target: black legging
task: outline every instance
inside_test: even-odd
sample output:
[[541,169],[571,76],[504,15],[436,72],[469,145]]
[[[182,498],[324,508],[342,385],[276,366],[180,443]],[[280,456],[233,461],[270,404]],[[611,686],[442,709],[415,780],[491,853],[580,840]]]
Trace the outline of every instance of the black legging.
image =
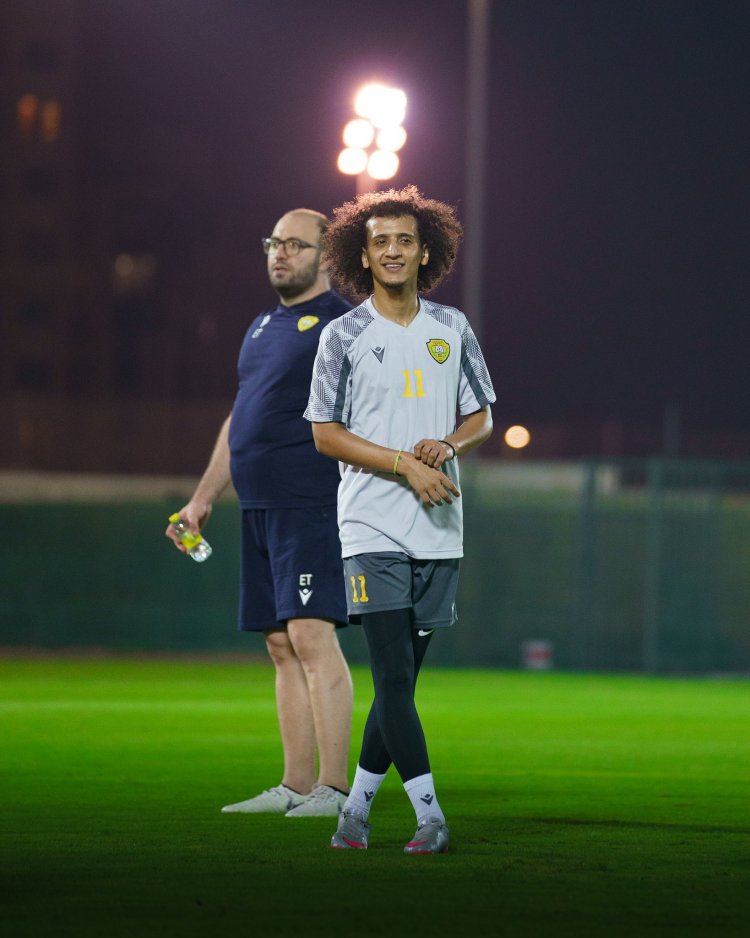
[[403,782],[430,772],[430,766],[423,730],[414,701],[414,695],[417,677],[432,635],[419,636],[412,623],[412,612],[409,608],[362,615],[362,623],[368,644],[375,696],[365,726],[359,764],[364,769],[374,774],[384,774],[393,762]]

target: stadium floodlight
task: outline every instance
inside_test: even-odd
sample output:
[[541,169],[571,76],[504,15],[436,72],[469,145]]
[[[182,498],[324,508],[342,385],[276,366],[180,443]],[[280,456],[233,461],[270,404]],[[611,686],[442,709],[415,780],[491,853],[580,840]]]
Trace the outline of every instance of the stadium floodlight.
[[346,148],[339,153],[337,165],[340,172],[357,177],[357,193],[371,190],[373,181],[380,181],[392,178],[397,173],[400,162],[397,152],[404,146],[408,135],[402,125],[405,116],[407,99],[402,90],[374,83],[365,86],[358,91],[354,100],[354,111],[357,116],[345,125],[342,138]]
[[375,135],[375,128],[369,121],[362,118],[355,118],[347,123],[344,128],[343,135],[343,141],[347,147],[363,149],[371,145]]
[[373,179],[380,180],[384,180],[392,178],[397,172],[399,164],[399,159],[396,153],[390,151],[378,149],[373,152],[369,158],[367,166],[367,172]]
[[358,175],[362,173],[367,169],[368,163],[368,153],[363,149],[359,148],[347,147],[339,153],[337,164],[339,171],[346,175]]
[[406,131],[401,125],[380,129],[375,139],[377,149],[393,152],[399,151],[405,144],[407,137]]
[[402,90],[388,87],[380,84],[372,84],[364,87],[359,91],[355,99],[354,110],[361,117],[370,121],[374,127],[379,129],[401,125],[405,117],[406,105],[406,95]]

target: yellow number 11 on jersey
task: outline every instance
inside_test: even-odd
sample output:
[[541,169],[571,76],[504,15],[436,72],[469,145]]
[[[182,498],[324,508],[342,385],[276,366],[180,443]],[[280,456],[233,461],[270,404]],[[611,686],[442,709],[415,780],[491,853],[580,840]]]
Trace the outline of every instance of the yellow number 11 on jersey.
[[413,373],[415,380],[415,390],[412,389],[411,373],[405,369],[403,372],[405,383],[405,388],[403,396],[407,398],[418,397],[424,397],[425,393],[423,388],[422,377],[422,369],[415,369]]

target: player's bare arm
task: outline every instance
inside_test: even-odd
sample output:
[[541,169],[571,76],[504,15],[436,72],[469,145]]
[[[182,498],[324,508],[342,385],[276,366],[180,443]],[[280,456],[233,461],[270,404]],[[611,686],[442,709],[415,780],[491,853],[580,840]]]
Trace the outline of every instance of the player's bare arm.
[[419,460],[412,454],[381,446],[358,436],[347,429],[343,424],[336,422],[312,423],[313,435],[317,449],[323,454],[356,467],[403,476],[417,495],[427,507],[452,503],[453,498],[460,498],[460,492],[453,482],[443,473]]
[[[223,492],[231,481],[229,444],[228,439],[231,414],[223,424],[218,435],[209,463],[189,502],[179,510],[180,518],[186,521],[194,533],[199,533],[209,520],[214,502]],[[186,549],[179,539],[170,523],[165,532],[166,536],[174,542],[178,549],[185,553]]]
[[423,439],[416,444],[413,451],[416,458],[427,465],[438,469],[447,461],[460,455],[464,455],[485,442],[491,436],[493,425],[490,405],[464,417],[463,421],[456,431],[443,440]]

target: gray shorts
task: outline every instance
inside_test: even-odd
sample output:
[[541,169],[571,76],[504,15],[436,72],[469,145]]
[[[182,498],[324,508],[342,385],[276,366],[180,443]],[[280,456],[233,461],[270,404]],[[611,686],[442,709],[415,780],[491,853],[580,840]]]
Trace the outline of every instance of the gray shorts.
[[457,590],[460,563],[459,558],[421,560],[412,558],[402,552],[375,552],[356,555],[343,560],[347,591],[347,606],[350,622],[358,623],[362,614],[398,609],[409,608],[413,610],[415,628],[424,629],[447,628],[457,620],[455,599]]

